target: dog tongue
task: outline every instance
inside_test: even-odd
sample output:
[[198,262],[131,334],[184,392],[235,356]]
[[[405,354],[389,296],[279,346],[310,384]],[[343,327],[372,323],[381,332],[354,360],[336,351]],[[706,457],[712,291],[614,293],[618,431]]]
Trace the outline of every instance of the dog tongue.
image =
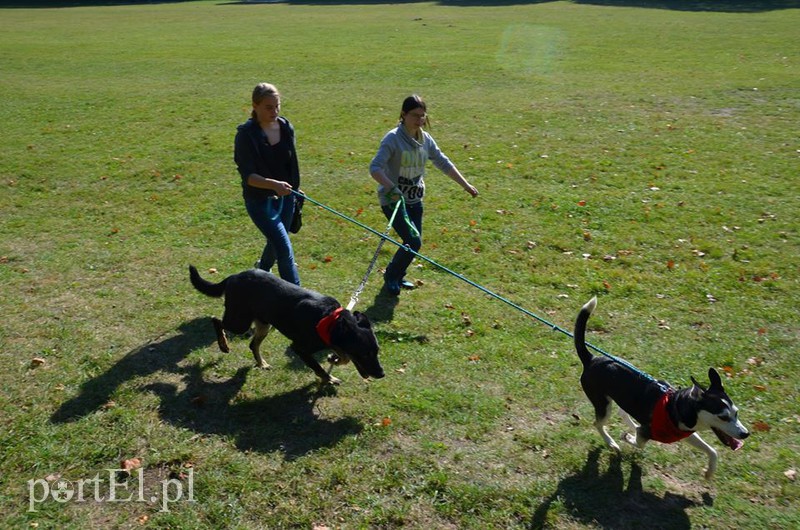
[[741,448],[744,444],[744,442],[735,438],[734,438],[719,430],[712,427],[713,432],[717,435],[718,439],[725,445],[735,451]]

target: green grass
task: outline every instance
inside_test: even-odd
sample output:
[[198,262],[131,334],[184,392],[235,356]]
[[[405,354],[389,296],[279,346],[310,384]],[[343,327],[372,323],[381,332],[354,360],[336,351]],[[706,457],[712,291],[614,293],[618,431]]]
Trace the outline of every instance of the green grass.
[[[4,140],[0,149],[0,280],[4,284],[0,338],[0,514],[9,527],[330,528],[793,528],[800,524],[798,484],[783,473],[798,467],[798,235],[799,9],[774,9],[749,13],[656,9],[564,2],[486,6],[441,2],[374,5],[321,3],[242,5],[189,1],[185,3],[56,9],[3,9],[0,19],[0,116]],[[704,456],[687,446],[654,445],[616,457],[602,446],[578,382],[579,366],[569,339],[426,262],[410,273],[425,285],[391,303],[378,295],[381,277],[375,271],[357,307],[374,318],[387,378],[365,385],[350,366],[335,370],[344,385],[317,394],[312,372],[284,352],[288,342],[276,334],[265,345],[273,371],[255,370],[244,340],[235,340],[229,356],[218,353],[207,317],[221,314],[220,302],[200,296],[188,283],[187,264],[230,274],[250,266],[261,251],[261,238],[245,214],[231,152],[235,126],[247,118],[249,91],[263,79],[277,84],[284,94],[283,110],[296,126],[305,193],[379,231],[385,227],[366,168],[382,135],[395,123],[402,97],[416,91],[428,99],[435,138],[482,194],[474,201],[432,168],[428,180],[423,254],[567,330],[582,302],[599,295],[589,341],[676,385],[687,386],[690,374],[703,381],[709,365],[727,372],[726,387],[753,432],[741,452],[723,452],[716,481],[703,481]],[[306,206],[303,231],[293,239],[304,285],[346,301],[361,280],[378,238],[316,207]],[[151,502],[42,502],[29,512],[29,479],[89,479],[133,457],[141,458],[148,488],[193,469],[194,503],[175,502],[167,512]],[[393,250],[387,243],[378,261],[384,266]]]

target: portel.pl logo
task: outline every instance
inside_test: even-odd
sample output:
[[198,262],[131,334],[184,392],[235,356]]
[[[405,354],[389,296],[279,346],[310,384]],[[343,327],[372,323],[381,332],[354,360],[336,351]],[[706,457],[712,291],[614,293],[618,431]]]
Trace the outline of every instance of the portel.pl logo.
[[29,504],[28,512],[37,512],[37,505],[50,499],[59,503],[82,502],[139,502],[160,505],[160,512],[168,512],[171,504],[177,502],[194,502],[193,479],[193,468],[188,468],[185,473],[181,473],[183,480],[176,478],[167,478],[146,486],[143,467],[130,471],[118,469],[106,469],[107,477],[99,473],[92,478],[75,480],[68,480],[59,476],[43,479],[32,479],[27,481]]

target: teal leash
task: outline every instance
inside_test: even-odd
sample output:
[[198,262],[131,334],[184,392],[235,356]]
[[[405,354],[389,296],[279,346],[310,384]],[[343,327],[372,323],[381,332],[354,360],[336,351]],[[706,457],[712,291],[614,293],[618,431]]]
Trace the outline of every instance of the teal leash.
[[[531,318],[551,328],[552,331],[557,331],[569,337],[574,339],[574,335],[569,331],[541,317],[506,298],[492,291],[456,272],[417,252],[388,236],[389,229],[383,234],[372,228],[311,198],[292,189],[292,193],[303,196],[307,200],[329,212],[346,220],[380,237],[382,241],[387,241],[411,253],[416,257],[442,270],[490,296],[510,306]],[[657,383],[663,387],[663,384],[650,375],[640,370],[627,361],[617,357],[590,343],[585,341],[587,347],[616,362],[623,365],[647,379]],[[398,201],[392,220],[393,220],[402,201]],[[377,250],[371,264],[373,267],[377,256]],[[390,229],[393,222],[389,222]]]

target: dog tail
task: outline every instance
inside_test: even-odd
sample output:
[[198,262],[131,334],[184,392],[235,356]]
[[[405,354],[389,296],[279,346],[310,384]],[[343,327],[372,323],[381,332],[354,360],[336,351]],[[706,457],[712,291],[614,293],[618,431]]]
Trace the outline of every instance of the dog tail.
[[597,299],[594,297],[582,307],[577,317],[574,332],[574,340],[577,353],[583,365],[586,366],[592,360],[593,356],[586,346],[585,341],[585,333],[588,320],[597,304]]
[[189,266],[190,276],[190,281],[195,288],[202,293],[208,296],[217,298],[223,296],[225,289],[226,279],[219,283],[215,284],[203,279],[199,274],[196,268],[192,265]]

